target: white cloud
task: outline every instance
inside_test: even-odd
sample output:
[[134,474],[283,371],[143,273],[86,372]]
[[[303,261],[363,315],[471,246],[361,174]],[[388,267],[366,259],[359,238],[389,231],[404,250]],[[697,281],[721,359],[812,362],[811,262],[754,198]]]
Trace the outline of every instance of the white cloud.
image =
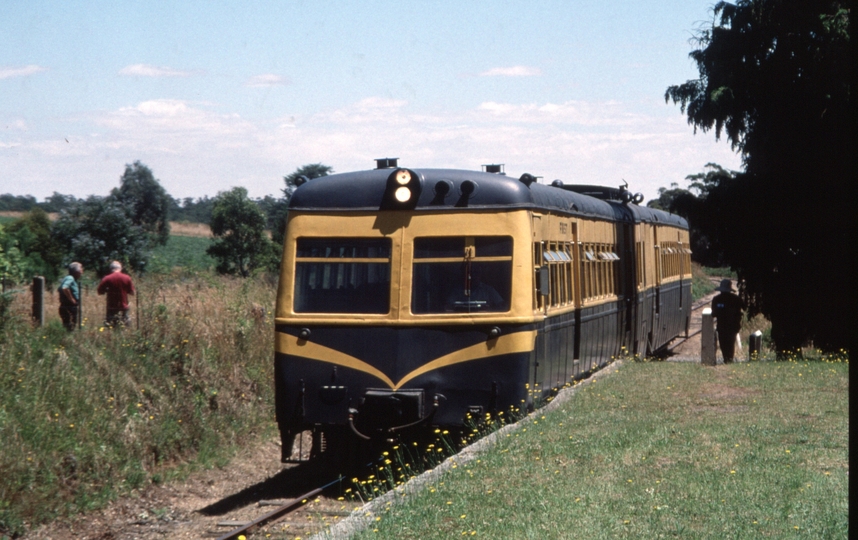
[[538,68],[526,66],[512,66],[510,67],[498,67],[490,69],[479,74],[481,76],[492,76],[515,77],[525,77],[538,76],[542,74],[542,71]]
[[620,103],[610,101],[600,102],[569,101],[561,103],[547,103],[543,104],[527,103],[511,103],[483,102],[478,106],[477,111],[511,122],[542,124],[548,123],[575,124],[590,126],[610,126],[627,125],[646,122],[646,118],[630,111],[626,111]]
[[290,82],[287,78],[274,74],[262,74],[250,78],[245,84],[246,87],[262,87],[283,86],[289,84]]
[[0,79],[29,76],[30,75],[45,71],[48,69],[37,65],[28,65],[21,67],[0,67]]
[[[172,197],[212,195],[238,185],[246,187],[252,197],[276,194],[282,187],[282,176],[307,163],[325,162],[339,172],[372,168],[376,157],[399,157],[403,166],[478,169],[484,163],[504,163],[511,177],[529,172],[549,182],[558,178],[567,183],[619,185],[623,179],[648,198],[656,197],[657,188],[683,181],[686,175],[701,171],[706,162],[716,162],[730,169],[740,169],[739,160],[726,142],[716,144],[711,134],[692,135],[681,114],[665,114],[663,104],[658,99],[644,107],[616,102],[505,103],[488,101],[466,111],[443,110],[417,111],[409,102],[385,97],[368,97],[341,108],[251,121],[211,103],[166,99],[145,101],[104,114],[68,136],[69,141],[16,139],[14,148],[0,153],[0,184],[14,179],[4,171],[15,171],[14,182],[21,182],[38,198],[57,191],[79,195],[106,193],[115,184],[125,165],[138,159],[150,166]],[[52,178],[68,178],[71,187],[54,186]],[[69,171],[80,171],[79,176],[69,175]]]
[[143,64],[134,64],[125,67],[119,71],[119,75],[134,76],[153,77],[157,78],[162,77],[188,77],[194,75],[196,72],[186,71],[181,71],[166,67],[160,67]]

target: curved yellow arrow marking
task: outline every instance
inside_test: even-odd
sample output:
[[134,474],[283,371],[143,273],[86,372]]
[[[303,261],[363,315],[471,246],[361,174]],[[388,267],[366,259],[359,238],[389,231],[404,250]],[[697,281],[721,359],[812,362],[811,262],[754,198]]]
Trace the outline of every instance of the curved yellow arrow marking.
[[505,335],[458,350],[428,362],[408,374],[395,384],[388,376],[373,366],[359,359],[336,350],[280,332],[276,333],[276,350],[282,353],[339,365],[367,373],[377,378],[394,390],[401,388],[407,382],[421,375],[440,368],[472,360],[508,354],[533,351],[536,334],[535,330]]
[[336,350],[305,340],[301,340],[296,336],[277,332],[275,345],[278,352],[326,362],[347,367],[371,374],[392,388],[394,384],[388,376],[373,366],[359,359]]

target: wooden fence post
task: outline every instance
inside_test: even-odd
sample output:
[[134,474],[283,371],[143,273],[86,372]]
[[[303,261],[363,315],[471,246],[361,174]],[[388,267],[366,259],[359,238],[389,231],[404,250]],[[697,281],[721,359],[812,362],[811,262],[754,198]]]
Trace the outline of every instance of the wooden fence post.
[[45,320],[44,295],[44,287],[45,279],[41,276],[36,276],[33,278],[32,289],[32,320],[40,327],[44,326]]

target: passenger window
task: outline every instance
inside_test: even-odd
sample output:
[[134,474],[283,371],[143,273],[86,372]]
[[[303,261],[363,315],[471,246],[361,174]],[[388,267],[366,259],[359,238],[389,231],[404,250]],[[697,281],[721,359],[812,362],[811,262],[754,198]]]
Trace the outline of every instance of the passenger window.
[[300,313],[351,313],[384,314],[389,312],[390,294],[391,240],[386,238],[373,239],[334,238],[298,238],[297,244],[293,311]]
[[509,311],[510,303],[512,263],[512,238],[500,236],[484,237],[424,237],[415,239],[412,285],[411,308],[413,314],[505,312]]

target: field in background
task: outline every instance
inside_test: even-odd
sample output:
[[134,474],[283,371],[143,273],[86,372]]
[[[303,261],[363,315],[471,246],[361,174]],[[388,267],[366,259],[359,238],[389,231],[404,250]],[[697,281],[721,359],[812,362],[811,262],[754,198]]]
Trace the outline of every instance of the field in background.
[[[690,363],[628,362],[608,378],[597,374],[558,409],[533,416],[478,459],[449,470],[446,474],[380,510],[368,528],[354,537],[359,539],[536,538],[808,538],[846,538],[848,534],[848,361],[844,358],[817,358],[813,361],[755,362],[712,368]],[[380,471],[377,476],[394,475],[401,464],[393,463],[390,472]]]
[[[212,234],[208,224],[199,223],[179,222],[170,221],[171,235],[197,237],[204,237],[211,238]],[[27,212],[7,211],[0,211],[0,224],[5,223],[10,223],[24,216]],[[48,216],[51,221],[57,220],[59,213],[49,213]]]
[[161,274],[170,273],[176,271],[185,273],[206,271],[212,269],[216,266],[216,261],[206,253],[207,248],[211,245],[212,241],[211,237],[199,236],[181,236],[171,234],[166,245],[162,246],[157,246],[153,249],[151,257],[147,266],[147,272]]
[[171,235],[191,237],[213,238],[209,225],[201,223],[177,222],[170,222],[171,232],[170,230]]

